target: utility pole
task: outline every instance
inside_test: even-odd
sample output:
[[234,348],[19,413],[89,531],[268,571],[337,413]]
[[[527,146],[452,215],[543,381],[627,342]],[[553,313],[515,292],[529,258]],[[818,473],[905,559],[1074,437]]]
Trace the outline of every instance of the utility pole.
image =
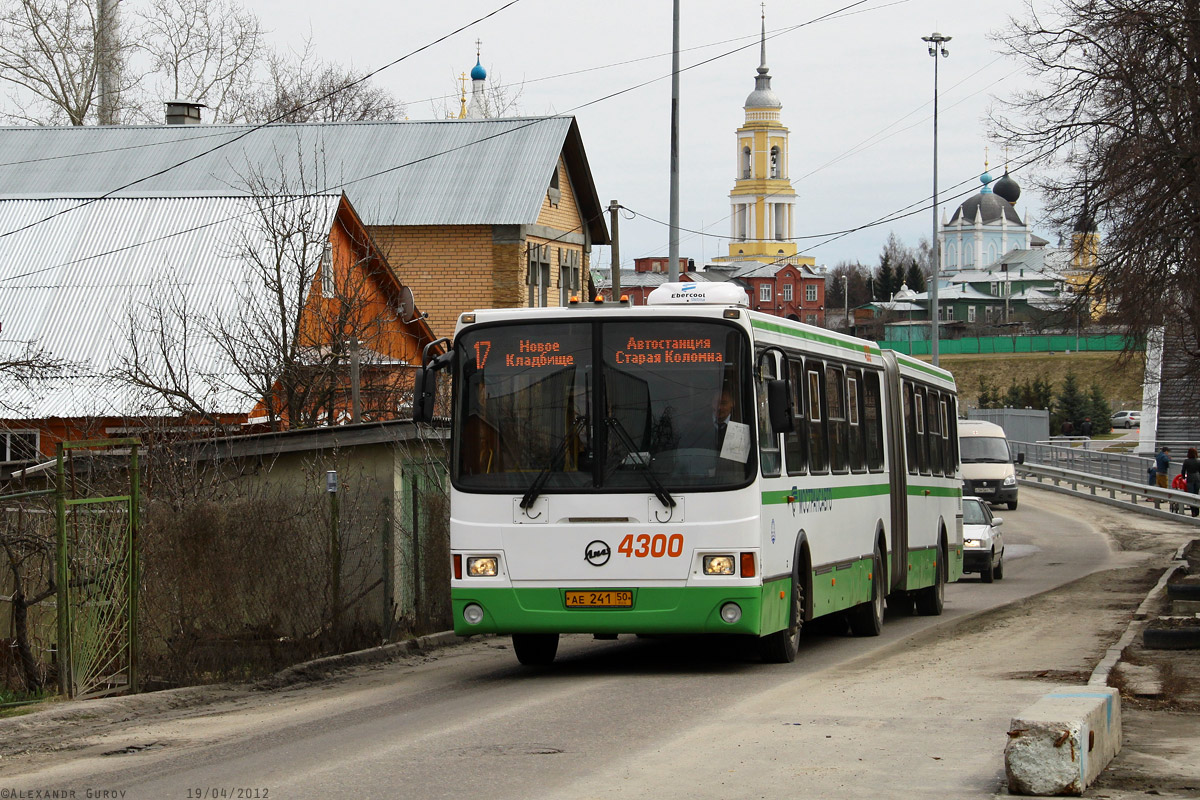
[[357,336],[352,336],[349,343],[350,357],[351,399],[352,422],[356,424],[361,422],[361,392],[360,348]]
[[119,64],[117,52],[117,5],[120,0],[99,0],[97,7],[96,30],[96,51],[95,56],[97,72],[99,100],[97,107],[97,120],[100,125],[118,125],[117,73]]
[[680,43],[679,36],[680,0],[674,0],[673,5],[672,89],[670,136],[670,197],[669,242],[668,281],[675,282],[679,280],[679,165],[678,161],[679,139],[679,57]]
[[938,246],[938,162],[937,154],[938,120],[938,55],[948,58],[948,49],[943,45],[952,39],[935,31],[930,36],[921,38],[928,44],[928,53],[934,60],[933,152],[933,191],[932,214],[933,223],[931,244],[932,262],[931,268],[932,280],[930,288],[931,344],[932,364],[939,365],[939,326],[938,285],[940,273],[940,256]]
[[615,302],[619,302],[621,289],[620,280],[619,234],[618,227],[620,205],[615,199],[610,201],[609,209],[610,215],[611,239],[611,277],[610,281],[611,289],[611,299]]

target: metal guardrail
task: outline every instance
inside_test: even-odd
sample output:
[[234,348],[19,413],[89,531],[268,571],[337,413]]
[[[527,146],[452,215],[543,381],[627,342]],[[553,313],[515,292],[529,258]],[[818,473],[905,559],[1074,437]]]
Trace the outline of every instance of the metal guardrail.
[[1114,504],[1148,510],[1136,505],[1143,502],[1152,503],[1155,510],[1165,514],[1178,516],[1181,521],[1185,520],[1200,524],[1200,518],[1191,516],[1191,509],[1200,509],[1200,495],[1187,492],[1150,486],[1144,482],[1128,481],[1049,465],[1026,462],[1015,467],[1020,477],[1043,484],[1049,480],[1055,488],[1066,488],[1075,494],[1090,495]]
[[[1026,463],[1058,468],[1142,485],[1147,489],[1147,469],[1154,465],[1154,459],[1148,457],[1091,449],[1100,442],[1081,437],[1066,439],[1055,439],[1064,443],[1044,442],[1029,443],[1012,441],[1009,448],[1018,453],[1024,453]],[[1079,442],[1081,446],[1072,446],[1073,442]]]

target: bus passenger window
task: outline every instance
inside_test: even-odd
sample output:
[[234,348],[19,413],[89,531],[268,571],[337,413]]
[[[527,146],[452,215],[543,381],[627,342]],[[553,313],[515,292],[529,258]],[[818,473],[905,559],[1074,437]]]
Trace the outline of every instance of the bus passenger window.
[[788,362],[794,417],[794,430],[785,435],[785,461],[788,475],[804,475],[807,470],[808,426],[804,403],[804,373],[802,363],[798,360]]
[[948,476],[953,476],[955,469],[954,458],[951,443],[950,426],[956,426],[956,421],[948,414],[949,402],[948,397],[943,397],[940,406],[940,410],[942,422],[941,433],[942,437],[943,465],[944,473]]
[[849,465],[851,470],[855,472],[861,472],[865,470],[865,463],[863,447],[863,429],[861,415],[861,397],[859,389],[861,382],[861,372],[857,370],[848,370],[847,375],[846,392],[847,412],[849,428]]
[[824,473],[828,470],[826,431],[823,409],[825,405],[822,395],[822,376],[820,363],[809,361],[807,367],[806,399],[808,406],[810,471],[814,473]]
[[947,406],[949,425],[950,426],[947,430],[952,455],[951,458],[953,469],[958,469],[961,465],[960,460],[959,445],[957,433],[957,416],[956,399],[953,397],[947,397]]
[[771,425],[767,394],[768,382],[776,377],[775,356],[770,353],[763,353],[759,358],[758,405],[760,464],[763,477],[778,477],[781,472],[781,453],[779,445],[779,434],[775,433]]
[[884,462],[883,453],[882,422],[879,374],[875,372],[868,372],[864,375],[865,380],[863,392],[863,430],[867,467],[871,472],[882,470]]
[[914,408],[913,389],[911,384],[905,382],[903,388],[903,405],[905,425],[906,455],[908,473],[917,474],[919,470],[917,452],[917,438],[916,417]]
[[833,366],[826,366],[826,397],[830,450],[830,467],[833,472],[846,472],[848,465],[848,440],[843,378],[841,369]]
[[925,391],[919,388],[914,390],[913,404],[916,427],[915,443],[918,469],[921,474],[929,474],[927,439],[925,435]]
[[935,475],[942,475],[942,445],[940,419],[940,395],[936,392],[931,390],[927,392],[929,461],[931,473]]

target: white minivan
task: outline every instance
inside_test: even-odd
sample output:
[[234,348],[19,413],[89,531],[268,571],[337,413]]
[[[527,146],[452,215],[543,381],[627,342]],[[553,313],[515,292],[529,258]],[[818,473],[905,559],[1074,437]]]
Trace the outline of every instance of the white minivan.
[[[984,421],[959,419],[958,427],[964,495],[975,496],[991,504],[1005,503],[1010,511],[1018,507],[1018,490],[1014,464],[1004,430],[996,424]],[[1023,454],[1019,454],[1016,463],[1023,463]]]

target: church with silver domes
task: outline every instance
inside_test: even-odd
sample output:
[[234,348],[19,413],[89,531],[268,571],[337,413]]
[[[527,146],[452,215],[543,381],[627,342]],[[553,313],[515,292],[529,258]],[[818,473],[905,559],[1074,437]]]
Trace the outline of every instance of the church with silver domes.
[[940,267],[943,274],[952,274],[958,271],[983,269],[996,263],[1013,250],[1027,250],[1045,247],[1049,242],[1033,233],[1017,212],[1015,206],[1021,192],[1019,184],[1006,172],[992,187],[993,178],[986,170],[979,179],[983,185],[979,193],[963,202],[947,222],[944,217],[939,236]]

